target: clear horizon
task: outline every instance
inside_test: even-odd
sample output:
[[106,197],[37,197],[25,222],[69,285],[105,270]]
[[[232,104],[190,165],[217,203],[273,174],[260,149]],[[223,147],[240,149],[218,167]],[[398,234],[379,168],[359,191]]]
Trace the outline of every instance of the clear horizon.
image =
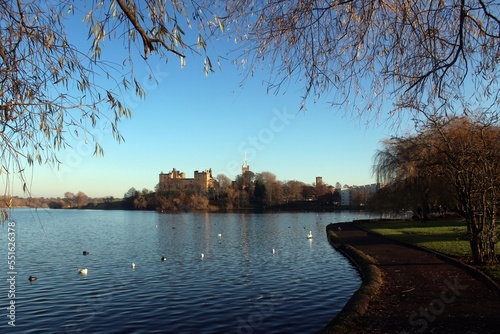
[[[362,117],[353,115],[347,104],[342,111],[333,110],[328,103],[328,91],[320,101],[307,101],[307,111],[300,111],[302,90],[300,79],[292,79],[278,92],[267,92],[266,83],[270,75],[264,71],[257,72],[251,77],[244,78],[244,73],[229,61],[221,63],[221,67],[206,78],[200,57],[193,55],[188,57],[186,66],[181,70],[178,58],[170,57],[169,63],[150,57],[149,64],[157,83],[152,78],[144,62],[136,61],[136,75],[146,92],[146,100],[139,100],[131,90],[122,97],[126,105],[132,109],[132,118],[122,120],[119,128],[126,141],[120,144],[113,139],[110,129],[102,126],[91,130],[104,149],[104,157],[93,157],[94,148],[91,141],[81,136],[72,139],[69,147],[59,152],[60,168],[48,165],[26,167],[25,173],[31,195],[35,197],[62,197],[66,191],[76,193],[81,191],[91,197],[121,197],[130,188],[154,190],[161,172],[168,172],[175,168],[185,172],[189,178],[194,171],[212,168],[214,176],[224,174],[233,180],[240,172],[245,152],[252,172],[258,173],[269,171],[281,181],[296,180],[312,185],[318,175],[328,184],[366,185],[375,182],[371,172],[373,157],[380,145],[380,141],[395,133],[388,115],[367,114]],[[116,43],[110,42],[102,48],[102,57],[121,65],[126,55],[116,51]],[[23,196],[21,180],[10,177],[5,187],[13,195]],[[216,41],[221,50],[230,48],[230,42]],[[97,83],[105,85],[104,79],[97,77]],[[89,43],[82,39],[81,44]]]

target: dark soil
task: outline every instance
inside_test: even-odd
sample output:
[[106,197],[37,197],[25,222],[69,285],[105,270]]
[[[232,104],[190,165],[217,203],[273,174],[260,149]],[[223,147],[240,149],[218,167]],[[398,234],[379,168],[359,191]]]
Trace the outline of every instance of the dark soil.
[[[362,314],[347,319],[345,324],[348,333],[460,333],[474,334],[500,333],[500,288],[477,272],[437,254],[397,242],[363,230],[354,223],[330,224],[338,237],[338,242],[351,246],[376,260],[382,276],[382,283],[377,293],[369,297],[366,309]],[[328,327],[323,332],[333,332]],[[350,310],[343,309],[344,314]],[[352,303],[345,306],[353,307]],[[343,230],[338,231],[339,225]]]

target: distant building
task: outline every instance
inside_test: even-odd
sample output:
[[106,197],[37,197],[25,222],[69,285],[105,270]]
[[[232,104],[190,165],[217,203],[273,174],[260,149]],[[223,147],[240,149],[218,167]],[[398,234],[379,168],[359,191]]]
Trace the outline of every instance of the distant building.
[[242,167],[242,175],[246,174],[245,173],[250,171],[250,166],[248,164],[246,154],[245,152],[244,161]]
[[321,176],[317,176],[316,179],[316,187],[321,187],[323,184],[323,180]]
[[352,202],[352,189],[350,188],[346,188],[348,189],[343,189],[340,191],[340,195],[341,199],[340,204],[342,206],[350,206]]
[[171,173],[163,173],[163,172],[159,174],[159,191],[162,192],[177,190],[190,190],[203,191],[205,192],[214,187],[215,181],[212,176],[212,170],[210,169],[206,170],[202,172],[194,171],[194,178],[186,178],[186,173],[178,171],[174,168]]
[[373,196],[380,188],[380,183],[375,183],[377,184],[373,184],[361,186],[355,186],[343,189],[340,192],[341,199],[340,206],[364,206],[371,196]]

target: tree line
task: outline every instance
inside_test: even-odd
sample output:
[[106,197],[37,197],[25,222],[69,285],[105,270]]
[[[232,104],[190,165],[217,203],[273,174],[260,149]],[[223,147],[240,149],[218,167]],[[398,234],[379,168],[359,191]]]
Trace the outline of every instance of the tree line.
[[80,191],[76,193],[66,192],[62,198],[43,198],[3,197],[3,202],[10,201],[8,207],[29,207],[63,209],[116,209],[139,210],[153,210],[169,212],[175,212],[196,210],[203,211],[252,210],[264,210],[268,209],[285,210],[297,210],[305,207],[309,208],[338,209],[340,204],[340,194],[341,186],[338,181],[335,186],[320,184],[309,184],[299,181],[279,181],[274,174],[269,172],[255,173],[248,171],[243,175],[239,175],[234,182],[223,174],[217,175],[215,186],[205,191],[197,188],[160,192],[157,185],[154,191],[146,188],[139,190],[132,186],[121,198],[115,198],[111,196],[93,198]]
[[422,213],[422,218],[428,218],[431,207],[446,207],[456,212],[465,219],[473,257],[476,263],[496,262],[495,246],[498,240],[496,225],[500,199],[500,126],[487,117],[453,116],[445,117],[429,112],[427,121],[419,125],[415,134],[387,139],[383,144],[383,148],[375,156],[374,171],[380,181],[386,184],[372,200],[374,205],[381,208],[409,207]]
[[146,188],[139,190],[133,187],[123,194],[123,198],[115,198],[111,196],[93,198],[88,196],[83,192],[65,192],[63,197],[54,198],[10,197],[6,196],[1,197],[8,207],[28,207],[62,209],[115,209],[138,210],[153,210],[169,212],[192,211],[262,210],[268,209],[285,210],[299,209],[304,207],[313,208],[317,205],[324,209],[328,207],[332,209],[339,207],[341,184],[337,182],[335,187],[323,184],[309,184],[299,181],[279,181],[272,172],[254,173],[250,171],[238,176],[234,182],[222,174],[217,175],[215,185],[206,191],[196,188],[160,192],[158,184],[154,191]]
[[4,208],[20,208],[24,207],[31,208],[51,208],[58,209],[81,208],[97,208],[110,203],[115,203],[121,201],[121,199],[116,199],[112,196],[104,197],[89,197],[83,192],[80,191],[76,193],[66,192],[63,197],[32,197],[10,196],[0,196],[0,202]]
[[337,181],[336,187],[320,184],[309,185],[299,181],[279,181],[274,174],[270,172],[255,173],[248,171],[236,177],[235,181],[231,181],[228,177],[222,174],[217,175],[214,186],[205,191],[201,189],[188,189],[160,192],[157,186],[154,192],[146,189],[139,191],[134,188],[129,189],[124,196],[125,207],[132,209],[150,209],[173,212],[192,210],[214,211],[237,210],[294,209],[300,202],[312,202],[333,208],[338,207],[340,200],[340,185]]

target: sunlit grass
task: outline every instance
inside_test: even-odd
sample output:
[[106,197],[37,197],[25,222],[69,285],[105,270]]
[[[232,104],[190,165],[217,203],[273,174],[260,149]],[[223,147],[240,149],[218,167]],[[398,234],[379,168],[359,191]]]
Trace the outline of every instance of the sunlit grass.
[[[466,237],[466,224],[464,220],[458,219],[438,219],[430,221],[397,221],[363,222],[361,225],[365,228],[394,239],[423,247],[448,255],[455,258],[470,260],[471,256],[470,244]],[[481,268],[484,272],[500,281],[500,263],[493,265],[488,265]]]
[[427,248],[450,255],[454,257],[467,257],[471,256],[470,244],[466,239],[466,226],[464,221],[458,219],[448,220],[444,220],[427,221],[423,222],[417,221],[399,221],[395,222],[391,221],[375,222],[363,223],[362,225],[366,228],[395,239]]

